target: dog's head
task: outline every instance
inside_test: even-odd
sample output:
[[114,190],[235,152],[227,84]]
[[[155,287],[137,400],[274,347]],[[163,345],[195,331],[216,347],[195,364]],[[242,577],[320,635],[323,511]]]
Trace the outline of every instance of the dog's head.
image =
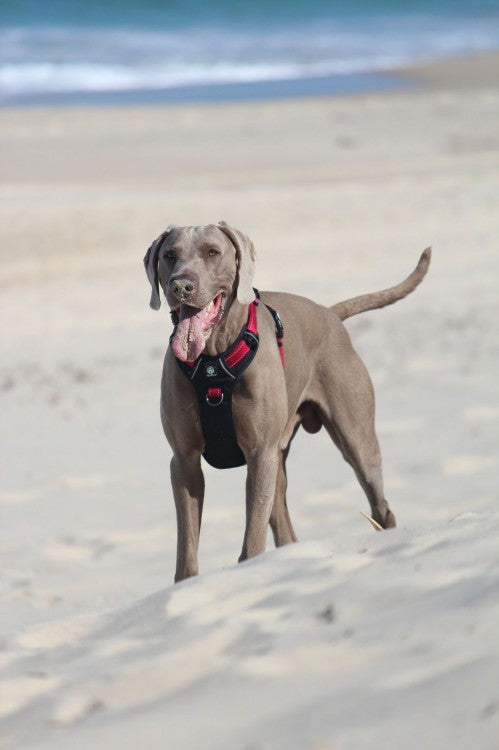
[[157,311],[161,307],[160,286],[163,291],[170,309],[177,313],[179,321],[172,344],[173,351],[178,358],[185,361],[192,361],[200,355],[213,329],[221,320],[225,310],[235,299],[242,304],[248,304],[255,298],[252,286],[255,256],[253,244],[247,236],[222,221],[215,225],[188,227],[169,226],[153,243],[147,252],[143,262],[152,288],[150,306]]

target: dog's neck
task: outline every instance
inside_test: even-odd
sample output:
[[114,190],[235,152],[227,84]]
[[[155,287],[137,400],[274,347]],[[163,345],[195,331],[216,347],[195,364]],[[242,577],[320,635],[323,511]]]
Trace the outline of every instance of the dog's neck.
[[220,323],[215,326],[206,342],[204,353],[210,356],[216,356],[221,354],[226,351],[239,335],[248,318],[248,306],[240,304],[234,295],[228,302]]

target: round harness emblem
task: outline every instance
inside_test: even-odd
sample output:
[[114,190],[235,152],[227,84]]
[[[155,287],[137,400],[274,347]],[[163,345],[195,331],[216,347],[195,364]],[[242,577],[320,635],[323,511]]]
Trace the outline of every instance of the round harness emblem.
[[213,377],[215,374],[216,376],[216,370],[214,366],[212,365],[207,365],[205,369],[205,372],[208,377]]

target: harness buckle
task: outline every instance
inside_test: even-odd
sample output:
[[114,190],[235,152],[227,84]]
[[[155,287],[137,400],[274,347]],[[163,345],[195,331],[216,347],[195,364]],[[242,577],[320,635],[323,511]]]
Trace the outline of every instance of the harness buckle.
[[257,349],[259,344],[258,334],[255,335],[252,331],[246,330],[243,335],[243,339],[248,345],[252,349]]

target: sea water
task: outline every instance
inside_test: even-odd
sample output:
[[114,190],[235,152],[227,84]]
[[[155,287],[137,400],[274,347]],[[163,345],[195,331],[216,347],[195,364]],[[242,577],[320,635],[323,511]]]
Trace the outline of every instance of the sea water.
[[499,48],[499,0],[327,0],[98,0],[2,0],[0,11],[0,104],[90,101],[166,101],[256,98],[337,92],[398,85],[386,72],[418,62]]

